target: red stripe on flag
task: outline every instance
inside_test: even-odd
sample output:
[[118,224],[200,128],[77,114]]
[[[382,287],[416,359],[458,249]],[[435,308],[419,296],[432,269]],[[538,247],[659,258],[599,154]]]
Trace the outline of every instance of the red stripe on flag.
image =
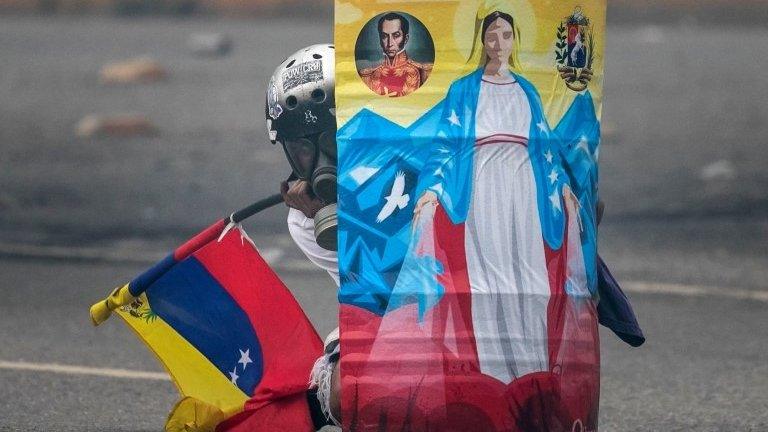
[[225,220],[220,220],[220,221],[212,225],[189,240],[174,251],[173,255],[176,262],[179,262],[191,255],[196,251],[210,242],[216,239],[221,233],[225,226]]
[[311,323],[291,293],[250,243],[241,239],[239,230],[234,229],[220,242],[211,244],[195,253],[196,257],[248,315],[262,348],[264,369],[262,381],[257,386],[251,399],[246,404],[246,409],[257,409],[284,397],[305,393],[311,369],[315,361],[322,354],[322,343]]
[[315,430],[309,412],[305,394],[297,394],[280,400],[265,406],[256,412],[246,411],[236,415],[219,424],[216,428],[216,432],[251,432],[255,431],[264,432],[311,432]]

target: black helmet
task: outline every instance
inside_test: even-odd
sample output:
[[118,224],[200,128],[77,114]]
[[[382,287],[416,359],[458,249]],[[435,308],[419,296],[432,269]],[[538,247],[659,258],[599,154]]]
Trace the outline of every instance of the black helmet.
[[328,44],[319,44],[304,48],[290,56],[277,67],[270,80],[266,93],[265,115],[270,141],[282,145],[296,177],[310,182],[313,193],[327,204],[315,216],[317,242],[328,249],[335,249],[337,162],[336,136],[335,83],[335,46]]
[[[319,44],[302,49],[290,56],[277,67],[270,80],[267,90],[265,110],[267,128],[271,142],[282,144],[296,176],[312,183],[314,192],[327,202],[335,202],[336,168],[336,126],[334,89],[335,85],[335,51],[333,45]],[[333,167],[332,172],[326,166]],[[330,181],[327,185],[324,179]]]
[[290,56],[277,67],[270,80],[267,91],[265,113],[270,140],[273,144],[279,142],[283,143],[288,139],[301,138],[335,129],[336,125],[334,92],[335,84],[335,58],[333,45],[325,44],[317,44],[302,49]]

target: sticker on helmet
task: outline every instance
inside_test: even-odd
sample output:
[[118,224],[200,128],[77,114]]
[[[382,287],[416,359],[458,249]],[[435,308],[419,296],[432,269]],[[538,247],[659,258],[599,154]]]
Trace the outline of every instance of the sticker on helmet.
[[267,127],[270,141],[274,144],[277,139],[277,131],[272,127],[273,125],[272,119],[267,119]]
[[299,64],[291,67],[282,73],[283,91],[287,91],[300,85],[312,82],[323,80],[323,75],[322,60],[318,59]]
[[309,124],[310,123],[316,123],[318,119],[318,117],[314,115],[311,111],[312,110],[307,110],[305,113],[305,123]]
[[269,84],[267,96],[268,100],[268,107],[269,115],[272,119],[276,119],[282,114],[283,110],[279,103],[278,104],[277,88],[274,82],[274,78],[271,79]]

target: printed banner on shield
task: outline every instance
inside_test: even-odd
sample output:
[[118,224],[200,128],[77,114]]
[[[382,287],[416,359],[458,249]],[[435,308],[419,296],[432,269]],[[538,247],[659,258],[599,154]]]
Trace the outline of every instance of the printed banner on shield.
[[339,231],[342,422],[346,431],[597,431],[599,392],[599,346],[597,324],[596,208],[605,33],[606,0],[541,1],[525,0],[397,1],[337,0],[335,14],[336,88],[339,158]]

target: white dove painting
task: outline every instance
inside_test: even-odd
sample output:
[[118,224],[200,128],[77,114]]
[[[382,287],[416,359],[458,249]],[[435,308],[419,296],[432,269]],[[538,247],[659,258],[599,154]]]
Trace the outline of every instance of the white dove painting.
[[379,213],[376,219],[376,223],[381,223],[392,215],[396,208],[403,209],[408,205],[410,198],[409,194],[404,194],[405,186],[405,175],[402,171],[398,171],[396,175],[392,188],[388,196],[385,197],[386,202]]

